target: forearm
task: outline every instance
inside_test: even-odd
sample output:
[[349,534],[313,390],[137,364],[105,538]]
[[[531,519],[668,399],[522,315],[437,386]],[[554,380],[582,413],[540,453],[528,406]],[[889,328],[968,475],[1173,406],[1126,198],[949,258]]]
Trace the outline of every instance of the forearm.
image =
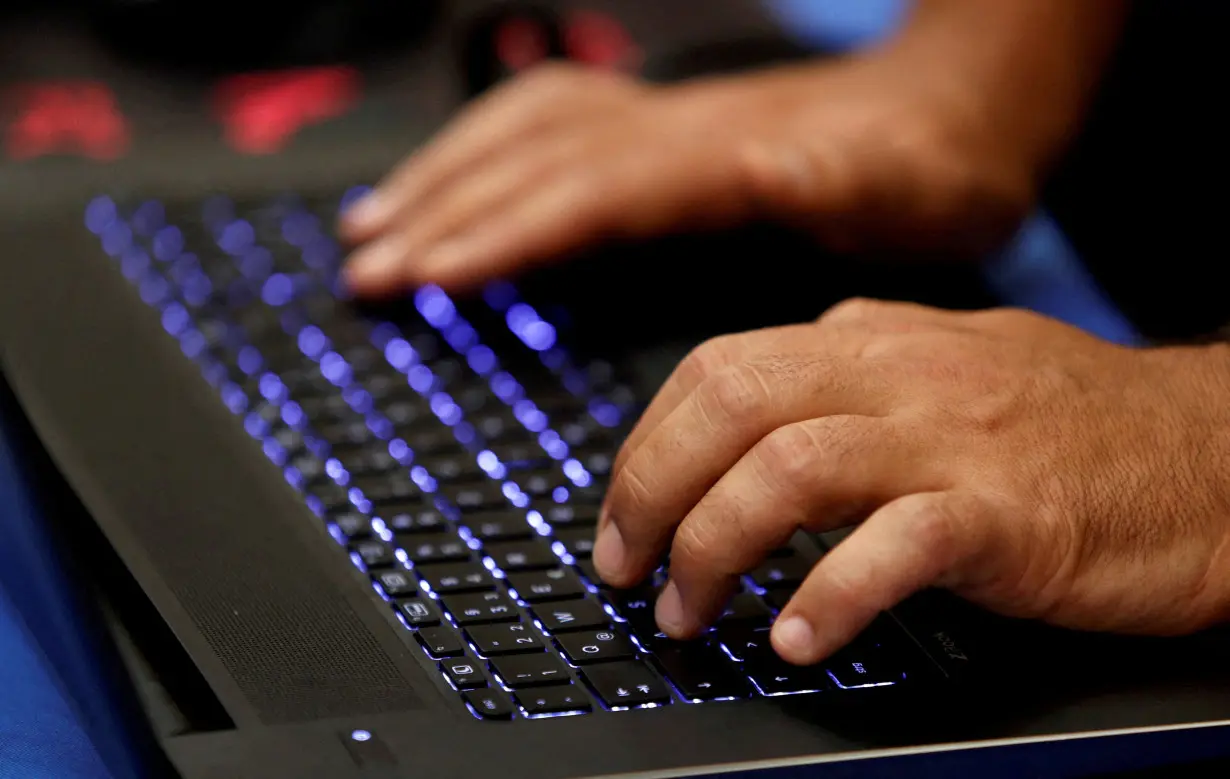
[[1079,128],[1122,31],[1129,8],[1129,0],[918,0],[902,31],[885,45],[889,51],[906,55],[911,63],[930,63],[935,78],[952,80],[956,89],[967,90],[972,110],[982,113],[978,120],[992,122],[996,130],[1019,139],[1020,147],[1042,174],[1053,163]]

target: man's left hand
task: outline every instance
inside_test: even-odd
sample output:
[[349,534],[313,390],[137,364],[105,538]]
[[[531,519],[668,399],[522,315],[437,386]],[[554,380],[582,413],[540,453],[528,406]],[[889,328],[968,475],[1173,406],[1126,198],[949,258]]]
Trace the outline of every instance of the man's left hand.
[[794,663],[815,663],[847,643],[879,613],[922,588],[941,586],[994,611],[1080,629],[1166,634],[1196,630],[1230,616],[1230,354],[1225,347],[1136,350],[1115,346],[1038,315],[1006,310],[956,314],[912,305],[851,301],[834,308],[816,323],[718,338],[697,349],[662,388],[619,454],[600,525],[594,563],[610,584],[627,587],[643,579],[670,549],[670,580],[656,607],[660,626],[677,639],[695,635],[718,616],[739,577],[800,528],[820,532],[860,522],[861,526],[818,563],[775,623],[772,636],[777,653]]

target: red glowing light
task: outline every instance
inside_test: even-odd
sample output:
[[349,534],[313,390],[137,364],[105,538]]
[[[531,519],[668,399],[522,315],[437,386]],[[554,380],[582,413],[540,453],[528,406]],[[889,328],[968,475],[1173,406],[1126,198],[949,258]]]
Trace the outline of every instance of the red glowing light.
[[10,158],[26,160],[54,154],[77,153],[99,161],[111,161],[123,155],[130,143],[128,123],[120,111],[109,88],[97,82],[50,82],[17,87],[13,93],[17,116],[7,129],[6,148]]
[[282,150],[301,129],[344,115],[358,101],[359,81],[357,72],[348,67],[322,67],[240,75],[226,80],[219,85],[214,96],[215,111],[223,124],[225,137],[232,147],[244,154],[271,154]]

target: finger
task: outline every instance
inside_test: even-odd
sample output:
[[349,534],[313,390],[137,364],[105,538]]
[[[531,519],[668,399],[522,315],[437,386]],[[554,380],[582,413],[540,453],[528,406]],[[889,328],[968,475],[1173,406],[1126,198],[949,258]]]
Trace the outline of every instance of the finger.
[[631,454],[624,468],[612,478],[605,502],[607,524],[600,529],[592,559],[606,582],[618,586],[635,583],[651,570],[677,525],[721,477],[763,440],[778,460],[775,447],[787,445],[800,447],[789,455],[803,461],[811,454],[813,441],[791,424],[801,420],[840,415],[884,416],[891,406],[895,391],[881,370],[861,367],[848,360],[798,358],[743,363],[703,381]]
[[699,146],[687,149],[660,148],[654,155],[639,147],[623,146],[584,167],[572,167],[549,179],[503,213],[490,216],[478,229],[439,246],[423,259],[419,273],[426,280],[446,288],[465,289],[495,277],[509,275],[543,261],[573,252],[608,237],[643,238],[688,225],[695,220],[730,211],[734,206],[721,179],[729,173]]
[[962,568],[984,548],[992,528],[977,500],[948,491],[910,494],[884,506],[818,563],[775,622],[771,635],[774,648],[783,659],[802,666],[819,662],[850,642],[882,612],[922,589],[937,585],[949,586],[961,577]]
[[858,416],[835,416],[809,420],[780,428],[761,441],[724,475],[687,515],[674,534],[670,558],[670,583],[677,597],[660,599],[658,611],[659,626],[674,638],[692,638],[720,615],[730,584],[762,561],[771,551],[784,545],[799,528],[821,533],[851,523],[900,496],[941,487],[943,478],[918,442],[907,440],[889,420]]
[[348,284],[359,294],[377,294],[392,291],[426,281],[419,272],[422,258],[440,243],[467,231],[477,229],[483,220],[508,209],[511,203],[556,174],[570,157],[575,157],[582,146],[578,141],[562,141],[549,135],[550,140],[530,144],[524,149],[486,165],[477,165],[436,196],[422,203],[417,212],[414,204],[405,206],[398,212],[397,223],[405,226],[389,233],[355,252],[345,269]]
[[576,69],[555,66],[537,69],[477,100],[443,131],[437,139],[399,165],[370,195],[359,202],[342,217],[340,227],[343,237],[351,241],[365,241],[386,230],[395,222],[398,213],[448,178],[497,150],[503,150],[517,139],[534,133],[572,114],[586,97],[585,78]]
[[614,461],[612,475],[620,471],[630,455],[677,407],[686,398],[704,381],[734,365],[769,354],[786,355],[814,351],[817,346],[815,325],[809,323],[771,328],[713,338],[694,349],[684,358],[664,383],[630,432]]

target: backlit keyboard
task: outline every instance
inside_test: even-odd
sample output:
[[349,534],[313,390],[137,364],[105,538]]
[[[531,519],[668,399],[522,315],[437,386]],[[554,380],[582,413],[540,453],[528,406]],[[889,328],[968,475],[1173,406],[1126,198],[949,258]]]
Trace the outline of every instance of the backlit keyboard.
[[85,225],[167,330],[278,471],[297,491],[340,548],[339,558],[360,570],[402,626],[424,665],[443,677],[471,713],[482,719],[532,718],[792,694],[847,695],[849,690],[901,684],[910,669],[902,648],[911,641],[887,618],[839,656],[812,669],[787,666],[769,648],[768,626],[823,550],[816,540],[800,536],[749,575],[717,625],[701,641],[669,641],[654,624],[653,607],[665,571],[634,590],[614,591],[602,585],[590,562],[594,526],[614,454],[643,403],[607,362],[574,357],[554,328],[508,284],[493,285],[479,302],[462,305],[437,288],[418,289],[397,312],[378,315],[346,303],[338,279],[341,251],[330,231],[338,210],[358,189],[331,203],[288,197],[246,205],[220,197],[186,208],[149,201],[122,204],[101,195],[86,208]]

